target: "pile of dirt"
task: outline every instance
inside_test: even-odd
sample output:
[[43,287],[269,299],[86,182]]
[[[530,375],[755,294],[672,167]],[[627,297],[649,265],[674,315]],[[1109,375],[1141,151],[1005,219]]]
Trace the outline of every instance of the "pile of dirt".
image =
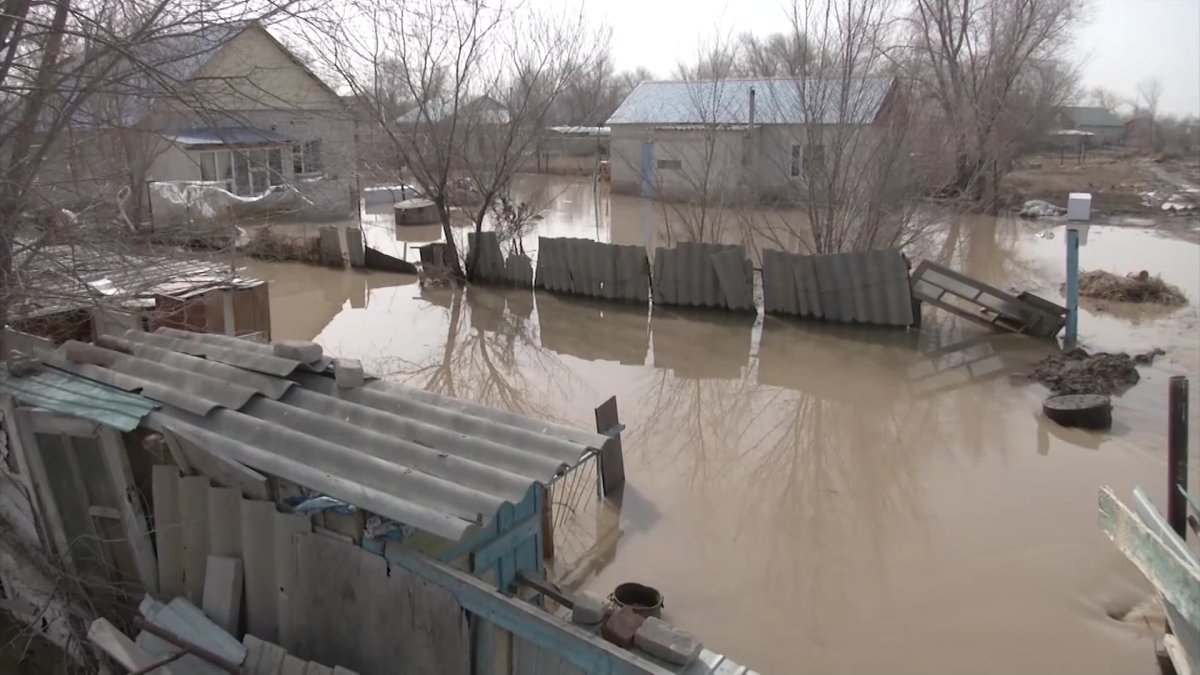
[[1075,349],[1070,351],[1051,355],[1034,364],[1027,377],[1036,380],[1057,394],[1102,394],[1107,395],[1121,392],[1137,383],[1141,379],[1135,365],[1152,363],[1154,357],[1165,353],[1158,349],[1139,355],[1100,353],[1089,355],[1084,349]]
[[1124,276],[1120,276],[1106,271],[1099,270],[1082,273],[1079,280],[1079,294],[1084,297],[1120,302],[1157,304],[1167,306],[1187,305],[1187,297],[1179,288],[1164,281],[1159,276],[1151,276],[1145,271]]

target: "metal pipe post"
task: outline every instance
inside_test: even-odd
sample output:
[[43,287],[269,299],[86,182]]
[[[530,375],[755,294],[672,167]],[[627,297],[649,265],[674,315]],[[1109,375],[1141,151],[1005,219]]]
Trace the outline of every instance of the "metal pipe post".
[[1184,376],[1172,376],[1169,382],[1168,419],[1168,474],[1167,519],[1169,524],[1179,536],[1186,540],[1187,512],[1186,501],[1184,494],[1188,486],[1188,379]]
[[1078,339],[1078,309],[1079,275],[1078,255],[1079,243],[1079,233],[1077,227],[1068,227],[1066,234],[1066,303],[1067,307],[1066,330],[1064,341],[1064,349],[1072,349],[1076,346]]

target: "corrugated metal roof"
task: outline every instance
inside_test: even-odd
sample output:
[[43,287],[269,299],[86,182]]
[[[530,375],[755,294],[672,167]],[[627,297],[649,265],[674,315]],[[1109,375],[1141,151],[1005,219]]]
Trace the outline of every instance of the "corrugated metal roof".
[[1064,106],[1059,110],[1065,115],[1071,119],[1076,127],[1090,126],[1113,127],[1123,127],[1123,121],[1105,107],[1099,107]]
[[899,249],[806,256],[765,249],[763,253],[763,295],[765,312],[788,314],[834,321],[884,325],[907,326],[913,323],[911,292],[907,263]]
[[0,364],[0,392],[9,394],[25,404],[90,420],[124,431],[132,431],[150,413],[160,405],[144,397],[49,366],[45,367],[41,372],[19,377],[11,374],[5,365]]
[[344,391],[315,364],[293,363],[288,380],[263,371],[282,367],[264,356],[269,346],[222,336],[166,330],[150,335],[129,331],[121,339],[106,339],[102,345],[65,344],[56,354],[62,367],[128,389],[166,404],[150,421],[176,431],[210,451],[442,537],[458,540],[469,527],[491,521],[502,503],[522,500],[534,483],[545,483],[601,449],[609,438],[593,432],[566,427],[380,380]]
[[239,146],[276,145],[290,143],[295,139],[273,130],[248,127],[216,127],[212,128],[197,128],[184,130],[163,132],[161,137],[186,147]]
[[625,124],[678,125],[746,124],[750,122],[750,91],[755,93],[755,124],[828,124],[849,123],[866,124],[874,121],[886,100],[894,82],[892,78],[865,78],[852,80],[847,88],[841,80],[776,78],[681,81],[644,81],[634,89],[605,124],[610,126]]

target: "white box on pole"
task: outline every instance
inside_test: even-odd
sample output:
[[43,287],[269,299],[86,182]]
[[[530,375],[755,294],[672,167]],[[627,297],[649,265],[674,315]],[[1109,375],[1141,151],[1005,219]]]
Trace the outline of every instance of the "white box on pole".
[[1089,193],[1070,193],[1067,208],[1067,218],[1071,221],[1088,221],[1090,218],[1092,195]]

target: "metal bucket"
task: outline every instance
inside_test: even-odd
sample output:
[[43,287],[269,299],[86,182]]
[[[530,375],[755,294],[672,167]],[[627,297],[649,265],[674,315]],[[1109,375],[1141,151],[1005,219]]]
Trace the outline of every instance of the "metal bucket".
[[636,613],[645,617],[660,617],[665,603],[663,595],[656,588],[633,582],[619,584],[608,597],[615,607],[629,607]]

